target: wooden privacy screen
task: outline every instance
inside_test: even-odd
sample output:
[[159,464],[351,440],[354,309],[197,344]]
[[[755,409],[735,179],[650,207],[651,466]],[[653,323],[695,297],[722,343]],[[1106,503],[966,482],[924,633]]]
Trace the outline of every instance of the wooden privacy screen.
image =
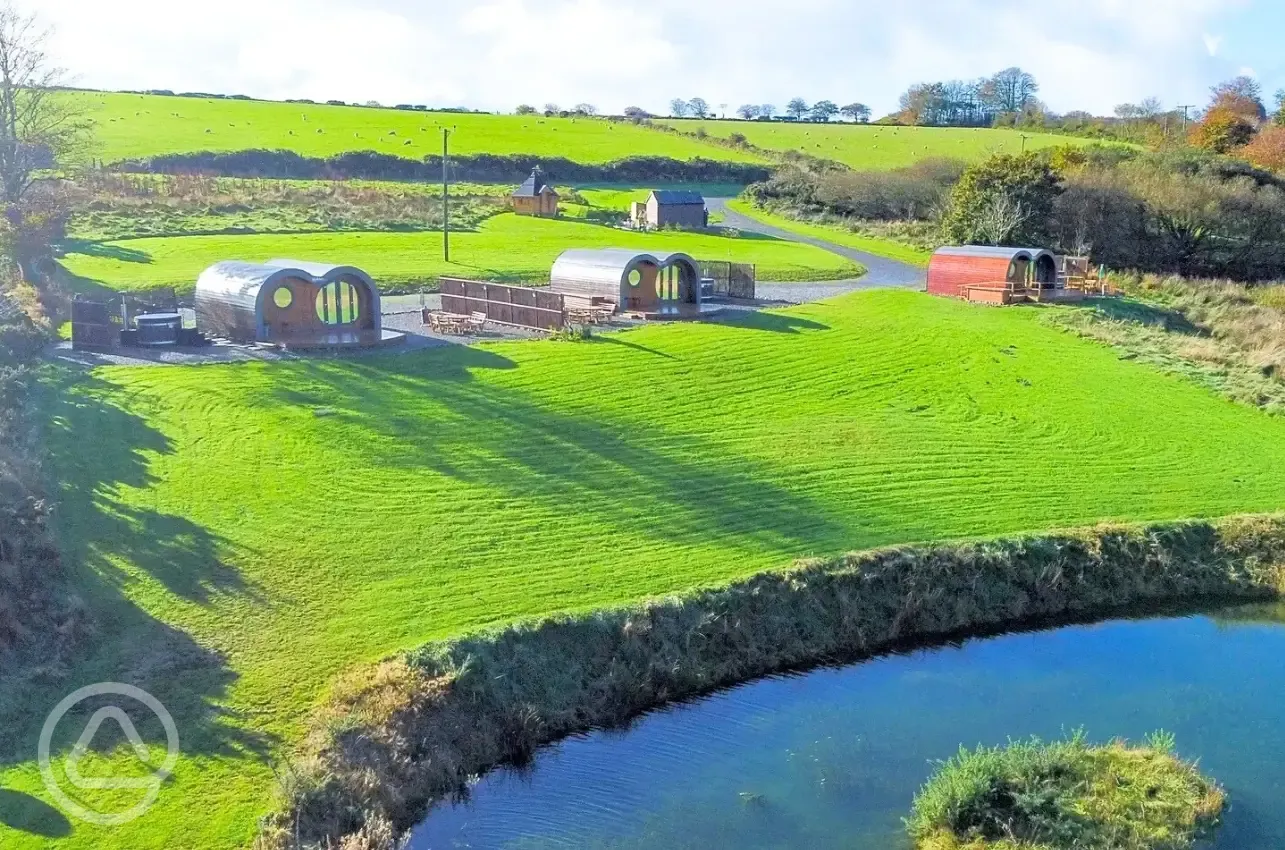
[[443,277],[440,281],[442,309],[447,312],[467,315],[476,312],[486,313],[488,321],[539,330],[561,330],[565,323],[565,309],[564,298],[561,294],[545,290]]
[[115,315],[108,303],[77,299],[72,301],[72,335],[73,349],[96,351],[110,349],[119,343],[121,327],[119,317]]
[[714,295],[719,296],[751,300],[755,298],[756,268],[753,264],[735,263],[724,261],[700,261],[701,276],[714,279]]

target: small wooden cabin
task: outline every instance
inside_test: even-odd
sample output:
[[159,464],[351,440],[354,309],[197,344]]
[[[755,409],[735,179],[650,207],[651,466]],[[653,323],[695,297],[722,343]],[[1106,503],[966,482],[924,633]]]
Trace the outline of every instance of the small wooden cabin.
[[567,251],[559,256],[551,271],[550,290],[572,298],[613,303],[622,311],[657,315],[699,313],[701,300],[699,265],[689,256],[680,252],[660,256],[623,249],[577,249]]
[[1010,303],[1017,296],[1025,299],[1027,291],[1055,290],[1059,284],[1056,257],[1044,249],[979,246],[941,247],[931,258],[927,275],[927,291],[933,294],[994,303]]
[[362,347],[402,341],[405,335],[382,331],[380,294],[373,280],[361,269],[291,260],[273,260],[263,263],[232,261],[220,262],[206,269],[198,279],[195,292],[195,309],[198,328],[207,335],[223,337],[241,343],[270,343],[290,347]]
[[530,175],[511,196],[510,203],[515,214],[543,217],[557,217],[559,196],[552,187],[545,183],[538,169],[534,169]]
[[634,228],[658,229],[667,226],[697,229],[708,227],[708,212],[703,197],[699,192],[683,190],[653,190],[645,202],[635,202],[631,209],[631,218]]

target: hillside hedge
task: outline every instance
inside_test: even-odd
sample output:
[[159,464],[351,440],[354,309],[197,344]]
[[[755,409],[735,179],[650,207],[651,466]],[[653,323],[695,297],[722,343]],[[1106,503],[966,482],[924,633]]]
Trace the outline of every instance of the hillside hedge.
[[[326,158],[308,157],[286,150],[247,150],[234,152],[205,152],[165,155],[147,159],[123,161],[112,166],[114,170],[139,173],[192,174],[237,177],[334,180],[355,179],[432,182],[442,179],[442,158],[436,155],[417,160],[369,151],[345,153]],[[585,164],[562,158],[542,158],[526,155],[503,156],[485,154],[450,158],[450,178],[457,181],[519,183],[538,165],[549,180],[565,182],[649,184],[659,182],[716,183],[750,183],[767,180],[772,170],[760,165],[700,159],[686,161],[660,157],[632,157],[603,164]]]
[[[16,648],[38,637],[47,637],[69,623],[69,601],[60,595],[61,561],[46,527],[50,508],[41,480],[39,443],[30,414],[30,395],[39,356],[49,335],[18,309],[0,309],[0,661]],[[57,654],[56,641],[48,644],[50,660]],[[0,294],[0,308],[11,305],[8,299]]]

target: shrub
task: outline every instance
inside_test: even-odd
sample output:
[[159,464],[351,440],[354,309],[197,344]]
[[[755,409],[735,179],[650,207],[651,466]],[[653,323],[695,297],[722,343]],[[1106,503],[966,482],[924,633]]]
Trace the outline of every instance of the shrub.
[[1226,154],[1249,143],[1254,136],[1255,128],[1246,118],[1233,109],[1226,107],[1216,107],[1208,112],[1204,118],[1191,129],[1190,140],[1194,146],[1213,153]]
[[1265,128],[1239,153],[1255,166],[1275,172],[1285,172],[1285,126],[1272,125]]
[[1060,191],[1059,176],[1046,161],[1033,152],[1018,156],[998,155],[970,167],[951,192],[948,210],[943,220],[943,234],[948,240],[958,243],[1044,245],[1049,243],[1049,228],[1055,201]]
[[1083,850],[1178,850],[1190,847],[1216,825],[1226,799],[1220,787],[1173,754],[1173,736],[1161,732],[1149,737],[1145,746],[1132,747],[1121,741],[1098,747],[1088,745],[1082,731],[1065,741],[1046,743],[1036,740],[1012,742],[1005,747],[964,749],[942,764],[916,797],[906,827],[919,850],[1039,850],[1044,847]]
[[[345,153],[327,158],[307,157],[288,150],[251,150],[247,151],[176,154],[118,163],[112,169],[124,173],[204,175],[322,180],[356,179],[431,182],[441,180],[441,156],[432,155],[416,160],[370,151]],[[570,183],[627,183],[643,185],[659,182],[730,183],[748,184],[769,179],[771,172],[765,166],[700,159],[685,161],[659,157],[632,157],[603,164],[583,164],[566,159],[483,154],[450,158],[454,179],[462,181],[521,183],[538,165],[549,179]]]

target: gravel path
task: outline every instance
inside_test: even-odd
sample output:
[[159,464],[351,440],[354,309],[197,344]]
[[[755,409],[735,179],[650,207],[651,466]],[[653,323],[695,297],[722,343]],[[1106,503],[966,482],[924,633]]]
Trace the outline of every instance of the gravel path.
[[[868,274],[858,281],[841,281],[837,283],[852,286],[849,290],[869,288],[922,288],[925,280],[925,271],[917,267],[835,244],[818,238],[796,234],[758,221],[727,208],[728,198],[707,198],[707,204],[711,213],[721,213],[723,217],[722,225],[753,233],[761,234],[788,241],[809,244],[859,263],[868,268]],[[759,283],[760,292],[767,286],[776,286],[770,283]],[[791,284],[797,286],[812,286],[812,284]],[[814,298],[801,298],[797,300],[817,300]]]

